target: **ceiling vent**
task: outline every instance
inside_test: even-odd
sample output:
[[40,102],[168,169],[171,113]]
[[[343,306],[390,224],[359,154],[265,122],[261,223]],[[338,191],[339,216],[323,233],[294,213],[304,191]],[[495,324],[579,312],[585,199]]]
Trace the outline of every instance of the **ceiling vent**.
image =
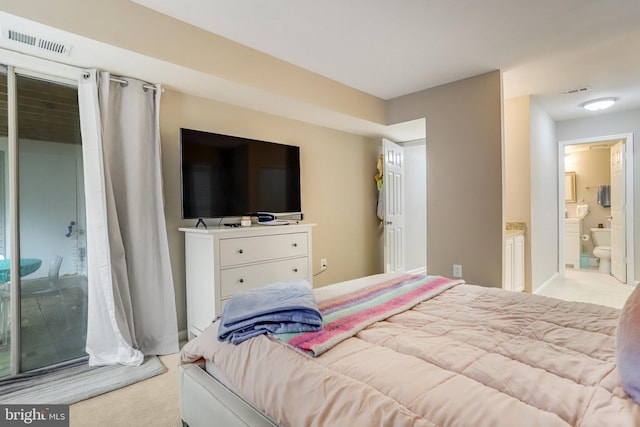
[[44,38],[38,36],[17,31],[8,28],[5,33],[3,30],[3,38],[19,43],[31,46],[39,49],[58,54],[69,55],[71,50],[71,45],[58,42]]
[[576,88],[578,89],[573,89],[561,92],[560,95],[569,95],[576,94],[584,92],[591,90],[591,87],[585,86],[586,87]]

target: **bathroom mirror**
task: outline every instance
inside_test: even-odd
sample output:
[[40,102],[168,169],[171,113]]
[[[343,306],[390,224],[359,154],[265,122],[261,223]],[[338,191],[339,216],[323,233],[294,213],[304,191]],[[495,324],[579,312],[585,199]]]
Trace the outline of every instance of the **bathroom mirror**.
[[565,172],[565,203],[576,203],[576,172]]

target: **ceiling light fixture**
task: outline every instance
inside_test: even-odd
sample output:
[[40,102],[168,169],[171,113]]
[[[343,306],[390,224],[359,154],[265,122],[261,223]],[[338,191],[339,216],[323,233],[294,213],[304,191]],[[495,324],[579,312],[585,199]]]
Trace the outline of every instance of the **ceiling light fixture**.
[[608,98],[603,98],[589,101],[584,103],[582,107],[590,111],[597,111],[606,109],[612,106],[617,100],[616,98],[610,97]]

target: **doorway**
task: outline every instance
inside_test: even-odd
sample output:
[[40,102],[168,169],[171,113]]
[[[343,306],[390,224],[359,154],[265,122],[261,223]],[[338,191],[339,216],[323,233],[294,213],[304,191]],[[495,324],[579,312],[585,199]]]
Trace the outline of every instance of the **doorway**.
[[0,167],[2,171],[2,186],[0,210],[0,377],[15,375],[85,357],[87,283],[84,186],[77,89],[75,82],[5,66],[0,74],[0,91],[8,101],[0,112]]
[[405,153],[405,199],[406,203],[405,210],[405,226],[407,235],[406,246],[406,264],[407,272],[415,274],[425,274],[427,270],[427,256],[426,241],[427,237],[426,222],[426,196],[427,192],[426,183],[426,139],[420,139],[401,143]]
[[[559,208],[559,257],[560,274],[564,276],[565,270],[588,272],[598,272],[612,275],[622,283],[632,283],[634,278],[633,233],[633,164],[632,160],[633,146],[633,134],[622,134],[577,140],[561,141],[559,145],[559,179],[566,184],[559,186],[560,199]],[[604,257],[600,247],[594,255],[594,249],[599,244],[594,242],[594,238],[607,238],[603,246],[611,248]]]
[[[385,272],[394,271],[404,271],[411,274],[423,274],[427,273],[426,230],[426,139],[420,139],[395,143],[385,140],[388,145],[387,149],[381,148],[381,153],[386,154],[387,159],[392,155],[399,155],[402,160],[402,169],[397,187],[398,192],[391,190],[391,194],[400,193],[394,206],[398,207],[403,211],[401,233],[398,233],[397,229],[384,224],[384,258]],[[385,165],[385,178],[387,183],[392,182],[392,176],[386,175],[389,168]],[[385,201],[384,207],[389,210],[389,206]],[[402,270],[396,270],[398,265],[402,266]],[[401,244],[400,248],[393,246]],[[394,259],[400,254],[400,258]],[[389,198],[387,193],[385,199]],[[385,212],[386,217],[389,213]]]

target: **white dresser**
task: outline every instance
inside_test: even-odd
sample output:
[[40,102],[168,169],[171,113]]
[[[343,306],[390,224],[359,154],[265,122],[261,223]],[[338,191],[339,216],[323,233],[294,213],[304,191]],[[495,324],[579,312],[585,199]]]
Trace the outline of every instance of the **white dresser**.
[[185,259],[188,332],[190,339],[199,334],[217,317],[221,315],[225,303],[236,292],[262,286],[273,282],[296,279],[306,279],[312,284],[312,224],[290,224],[292,225],[270,226],[254,225],[250,227],[224,228],[216,227],[204,228],[179,228],[185,235]]

